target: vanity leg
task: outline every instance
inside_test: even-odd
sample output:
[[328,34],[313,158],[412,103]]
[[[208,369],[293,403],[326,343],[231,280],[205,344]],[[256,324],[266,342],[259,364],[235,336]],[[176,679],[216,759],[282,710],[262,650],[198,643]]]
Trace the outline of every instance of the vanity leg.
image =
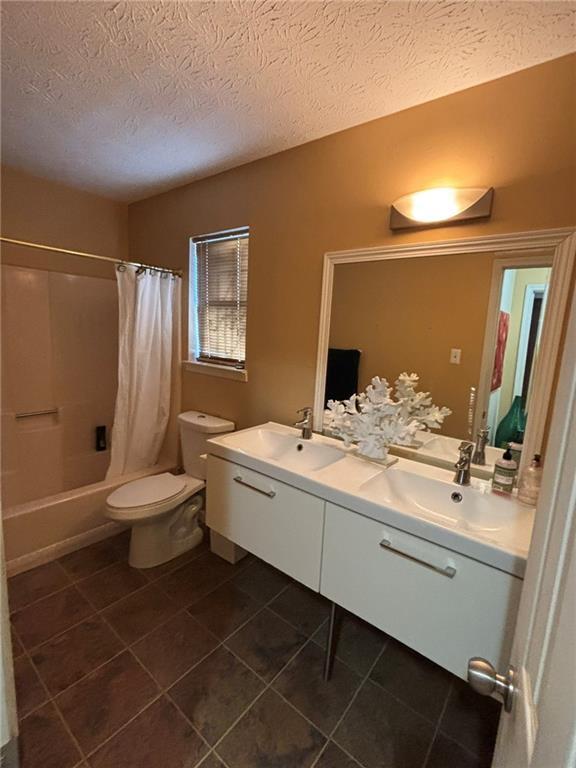
[[324,680],[329,681],[331,676],[338,638],[340,611],[339,607],[336,603],[332,602],[329,623],[328,635],[325,654],[324,675]]

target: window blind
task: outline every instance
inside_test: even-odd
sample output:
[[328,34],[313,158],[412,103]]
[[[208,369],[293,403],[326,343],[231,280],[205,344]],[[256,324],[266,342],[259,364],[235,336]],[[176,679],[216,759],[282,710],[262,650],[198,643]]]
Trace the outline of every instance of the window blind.
[[212,362],[243,368],[245,363],[248,250],[248,232],[243,232],[236,235],[213,236],[195,239],[196,295],[196,321],[197,325],[196,342],[196,356],[199,361]]

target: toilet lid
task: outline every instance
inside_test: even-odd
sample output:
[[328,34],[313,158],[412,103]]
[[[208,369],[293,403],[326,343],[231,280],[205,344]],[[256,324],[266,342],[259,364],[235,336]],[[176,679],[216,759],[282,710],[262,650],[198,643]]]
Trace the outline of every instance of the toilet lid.
[[164,473],[146,477],[128,483],[115,490],[106,500],[109,505],[118,508],[128,508],[149,505],[165,501],[179,494],[185,487],[186,483],[183,477],[176,476],[170,473]]

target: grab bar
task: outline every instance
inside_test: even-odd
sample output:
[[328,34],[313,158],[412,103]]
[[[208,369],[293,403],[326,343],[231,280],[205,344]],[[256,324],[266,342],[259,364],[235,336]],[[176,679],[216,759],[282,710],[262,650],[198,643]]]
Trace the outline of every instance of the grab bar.
[[275,498],[276,492],[273,490],[266,490],[258,488],[258,487],[247,482],[240,476],[235,476],[234,479],[235,482],[242,485],[271,498]]
[[456,569],[452,566],[440,567],[398,549],[394,547],[389,539],[384,538],[380,543],[381,548],[388,549],[396,554],[426,567],[434,571],[451,579],[456,575]]
[[15,416],[16,419],[20,419],[37,416],[46,415],[58,414],[60,409],[56,408],[54,409],[40,410],[36,411],[16,413]]

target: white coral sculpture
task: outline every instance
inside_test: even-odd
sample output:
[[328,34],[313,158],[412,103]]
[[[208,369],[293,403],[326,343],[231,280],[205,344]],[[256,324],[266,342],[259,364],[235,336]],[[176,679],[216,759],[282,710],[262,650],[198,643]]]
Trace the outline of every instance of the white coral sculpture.
[[416,392],[419,379],[417,374],[402,373],[395,382],[394,392],[386,379],[374,377],[365,392],[353,395],[348,400],[340,401],[330,400],[327,405],[330,421],[330,431],[334,436],[342,438],[346,446],[357,445],[359,453],[367,457],[380,460],[386,459],[390,444],[408,445],[414,442],[415,435],[418,430],[433,429],[441,426],[445,417],[451,414],[450,409],[433,405],[430,393]]

